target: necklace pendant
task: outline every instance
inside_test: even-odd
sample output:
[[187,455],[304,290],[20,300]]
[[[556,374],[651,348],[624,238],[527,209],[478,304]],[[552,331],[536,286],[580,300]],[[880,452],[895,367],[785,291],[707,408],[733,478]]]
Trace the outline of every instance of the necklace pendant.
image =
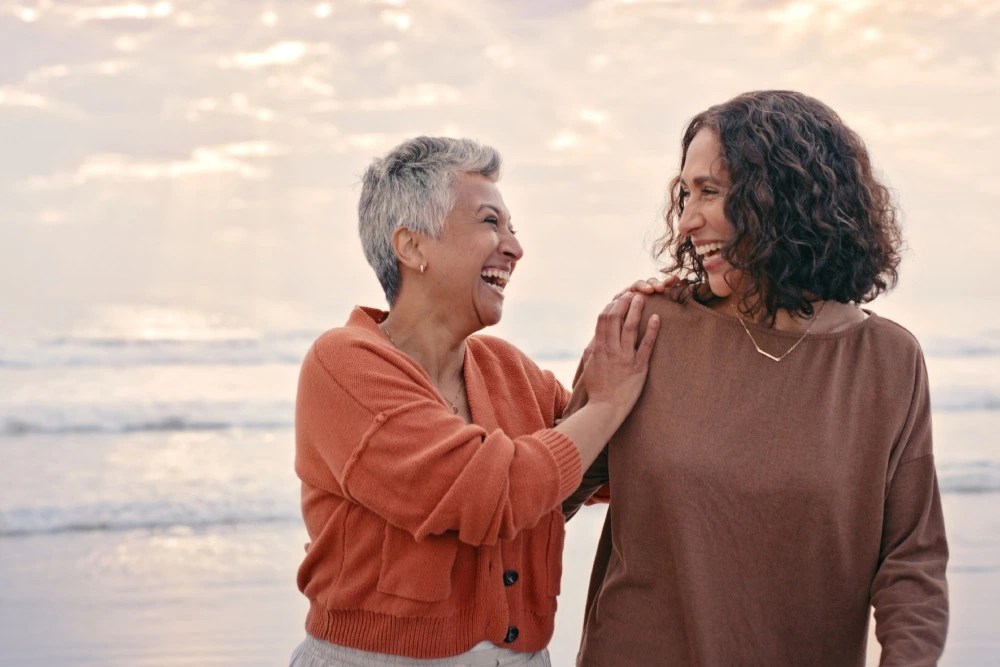
[[780,362],[785,355],[783,355],[780,357],[775,356],[763,350],[755,345],[756,351],[760,354],[776,362]]
[[453,412],[454,414],[458,414],[459,410],[458,411],[458,406],[455,404],[450,404]]

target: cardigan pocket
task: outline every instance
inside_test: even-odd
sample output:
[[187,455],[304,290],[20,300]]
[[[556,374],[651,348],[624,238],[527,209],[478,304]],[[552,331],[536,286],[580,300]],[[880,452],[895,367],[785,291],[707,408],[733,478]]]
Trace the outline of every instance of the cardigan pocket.
[[409,533],[390,525],[386,525],[382,551],[382,559],[377,588],[380,592],[398,597],[421,602],[439,602],[448,599],[452,590],[452,573],[458,548],[457,538],[449,535],[429,535],[418,541]]
[[516,587],[524,586],[524,602],[526,607],[537,615],[541,616],[554,614],[556,607],[556,598],[559,593],[562,570],[562,555],[564,535],[564,524],[561,511],[557,509],[543,516],[536,526],[521,533],[515,541],[520,543],[517,549],[522,555],[520,566],[516,568],[520,576],[516,580]]

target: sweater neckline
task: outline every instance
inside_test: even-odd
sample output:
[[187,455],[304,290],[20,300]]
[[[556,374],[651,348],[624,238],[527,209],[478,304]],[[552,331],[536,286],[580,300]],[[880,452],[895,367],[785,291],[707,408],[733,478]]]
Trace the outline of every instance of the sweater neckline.
[[[835,339],[849,336],[872,325],[875,320],[879,319],[878,315],[874,312],[865,308],[860,309],[868,315],[865,319],[839,331],[822,333],[810,333],[807,338],[814,339]],[[784,331],[764,326],[756,322],[744,320],[744,324],[756,333],[760,333],[774,338],[795,339],[802,337],[802,332]],[[732,327],[742,332],[742,327],[736,317],[721,313],[698,301],[693,295],[689,295],[689,303],[693,304],[696,308],[720,320],[730,323]]]
[[[473,335],[466,337],[466,345],[463,362],[463,377],[467,399],[472,419],[471,423],[486,427],[496,428],[497,419],[491,403],[486,398],[488,394],[485,380],[476,360],[473,348],[477,343]],[[357,306],[348,322],[356,324],[377,338],[382,344],[410,360],[419,370],[425,381],[442,399],[445,405],[450,408],[450,404],[433,382],[425,369],[412,357],[395,346],[388,338],[379,324],[388,316],[388,312],[375,307]]]

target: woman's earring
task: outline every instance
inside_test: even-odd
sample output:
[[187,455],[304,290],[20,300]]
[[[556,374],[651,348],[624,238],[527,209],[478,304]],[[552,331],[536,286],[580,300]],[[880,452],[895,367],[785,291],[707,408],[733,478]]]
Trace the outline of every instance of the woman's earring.
[[420,273],[423,274],[424,274],[425,270],[425,265],[423,264],[421,264],[419,268],[420,268]]

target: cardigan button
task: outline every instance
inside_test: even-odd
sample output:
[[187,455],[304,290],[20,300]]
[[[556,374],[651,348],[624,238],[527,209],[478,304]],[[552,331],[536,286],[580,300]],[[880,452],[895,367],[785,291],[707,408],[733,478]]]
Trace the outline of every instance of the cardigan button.
[[511,586],[518,581],[519,575],[517,571],[513,570],[508,570],[503,573],[503,582],[505,586]]
[[519,632],[518,628],[515,626],[508,626],[507,633],[504,639],[504,643],[512,643],[518,638]]

